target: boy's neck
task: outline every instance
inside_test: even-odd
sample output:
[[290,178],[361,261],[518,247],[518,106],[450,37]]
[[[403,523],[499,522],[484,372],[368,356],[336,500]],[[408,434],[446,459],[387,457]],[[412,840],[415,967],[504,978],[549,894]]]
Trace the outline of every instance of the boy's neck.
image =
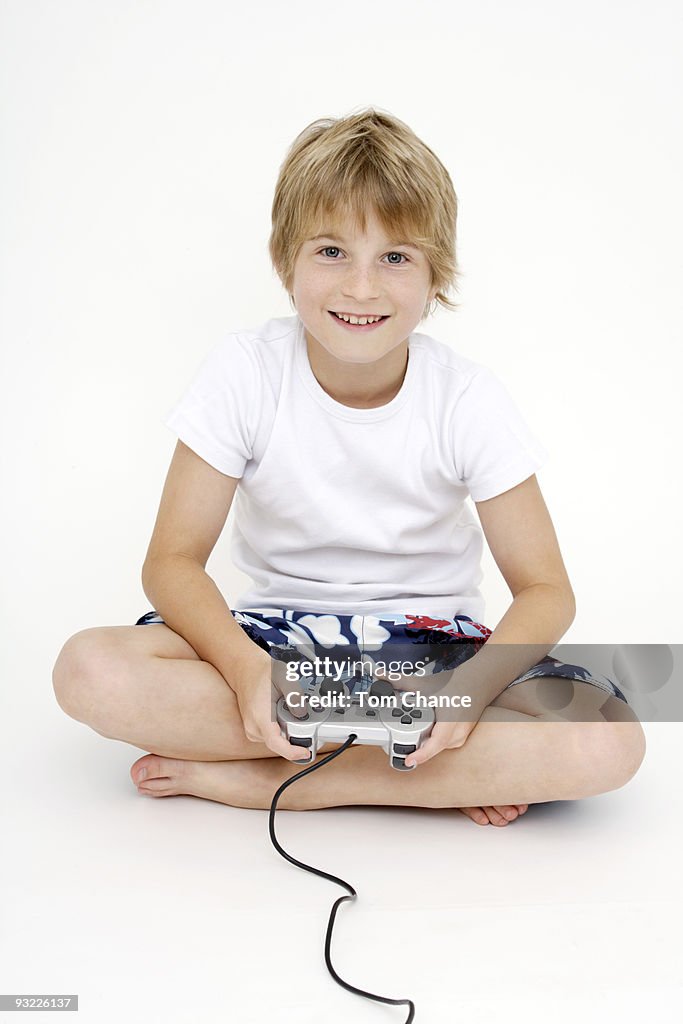
[[375,408],[388,404],[399,392],[407,371],[408,359],[408,340],[394,348],[381,359],[373,363],[353,364],[338,360],[305,331],[305,337],[310,367],[319,384],[335,401],[352,408]]

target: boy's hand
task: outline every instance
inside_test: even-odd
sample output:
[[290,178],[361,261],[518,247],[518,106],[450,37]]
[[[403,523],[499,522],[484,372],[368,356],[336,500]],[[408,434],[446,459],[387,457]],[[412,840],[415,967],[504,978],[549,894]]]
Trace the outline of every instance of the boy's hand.
[[437,719],[429,736],[414,754],[407,756],[405,762],[407,766],[420,765],[426,762],[444,749],[457,748],[463,746],[471,732],[475,727],[478,721],[464,722],[439,722]]
[[[414,754],[407,756],[405,762],[409,767],[414,764],[419,766],[432,758],[442,750],[458,748],[463,746],[478,723],[486,705],[482,704],[465,709],[460,712],[461,716],[467,715],[469,721],[453,721],[451,711],[438,707],[434,708],[436,720],[429,736]],[[448,715],[448,720],[444,720],[444,715]]]
[[[306,748],[292,744],[282,736],[276,716],[276,705],[281,693],[272,678],[272,660],[268,654],[259,650],[248,661],[241,664],[239,673],[230,683],[235,693],[247,738],[253,742],[261,742],[276,754],[292,761],[301,760],[310,755]],[[292,709],[292,714],[297,714],[296,709]]]

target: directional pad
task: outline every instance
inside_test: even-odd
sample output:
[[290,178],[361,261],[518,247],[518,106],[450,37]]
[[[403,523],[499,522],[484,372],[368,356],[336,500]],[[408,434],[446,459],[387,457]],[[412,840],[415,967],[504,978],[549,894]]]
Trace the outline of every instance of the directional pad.
[[412,724],[412,719],[409,715],[405,714],[400,720],[402,724]]
[[422,716],[422,711],[418,709],[412,709],[410,712],[410,716],[414,719],[420,719]]

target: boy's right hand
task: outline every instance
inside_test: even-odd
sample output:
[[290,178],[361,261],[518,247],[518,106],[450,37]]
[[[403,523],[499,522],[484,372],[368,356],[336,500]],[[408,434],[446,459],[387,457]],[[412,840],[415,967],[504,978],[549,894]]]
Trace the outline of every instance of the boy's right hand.
[[[273,661],[269,655],[259,649],[246,661],[241,663],[239,671],[234,674],[229,684],[235,692],[246,736],[251,742],[261,742],[276,754],[293,761],[310,760],[310,752],[305,748],[291,743],[283,737],[276,716],[276,705],[279,698],[283,695],[273,681]],[[295,715],[297,709],[292,709]]]

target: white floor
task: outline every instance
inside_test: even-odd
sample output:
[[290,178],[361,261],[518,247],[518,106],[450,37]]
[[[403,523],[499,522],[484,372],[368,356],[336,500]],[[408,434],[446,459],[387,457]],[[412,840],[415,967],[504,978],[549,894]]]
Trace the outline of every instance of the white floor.
[[[338,986],[326,970],[323,953],[329,910],[345,889],[286,862],[270,843],[267,812],[233,808],[188,796],[154,800],[139,796],[127,773],[139,749],[104,739],[44,701],[39,722],[20,712],[24,703],[19,682],[7,690],[10,722],[3,741],[2,940],[0,955],[3,993],[77,993],[82,1024],[117,1024],[335,1021],[404,1022],[408,1009],[366,1000]],[[332,938],[332,963],[347,982],[387,997],[414,999],[417,1022],[524,1022],[528,1024],[599,1024],[618,1019],[621,1024],[666,1024],[681,1021],[681,825],[683,814],[678,760],[683,732],[679,724],[647,724],[648,752],[638,775],[623,790],[584,801],[538,805],[505,829],[478,827],[456,811],[366,807],[276,813],[277,839],[293,857],[346,879],[358,892],[357,900],[340,905]],[[41,1010],[31,1020],[55,1019]]]

